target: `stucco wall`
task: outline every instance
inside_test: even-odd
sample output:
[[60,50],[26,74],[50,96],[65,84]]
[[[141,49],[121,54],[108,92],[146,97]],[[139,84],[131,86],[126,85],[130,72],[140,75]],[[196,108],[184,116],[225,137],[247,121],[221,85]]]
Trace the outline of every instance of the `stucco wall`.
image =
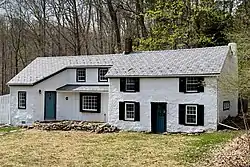
[[[80,112],[80,96],[79,92],[58,92],[58,96],[57,119],[59,120],[63,120],[67,119],[72,120],[76,120],[95,121],[101,121],[106,122],[107,117],[108,105],[108,93],[101,93],[101,113],[96,113]],[[66,97],[68,97],[68,100],[66,100]]]
[[[233,55],[233,52],[229,52],[229,53],[224,64],[220,75],[218,79],[218,111],[219,122],[221,122],[229,116],[237,116],[238,110],[238,93],[237,89],[238,75],[237,56],[235,52]],[[223,111],[223,101],[230,101],[230,109],[225,111]]]
[[[68,69],[48,79],[33,86],[10,86],[11,106],[10,104],[11,116],[11,124],[22,124],[22,121],[25,121],[25,124],[31,124],[37,120],[44,120],[44,97],[45,91],[56,91],[56,89],[67,84],[109,84],[105,82],[98,83],[98,68],[86,68],[86,82],[76,82],[76,69]],[[86,114],[79,113],[79,109],[77,107],[79,107],[79,98],[77,102],[70,100],[71,104],[67,103],[65,106],[65,99],[62,103],[60,100],[64,99],[64,95],[58,92],[57,95],[57,113],[58,119],[63,118],[67,120],[66,116],[70,116],[68,119],[77,118],[83,118],[80,120],[87,120],[92,121],[90,120],[97,121],[104,121],[104,110],[108,107],[104,107],[103,109],[102,113],[90,115],[92,113]],[[26,109],[18,109],[18,91],[27,91],[27,96]],[[74,116],[72,115],[62,114],[65,112],[69,112],[64,109],[69,106],[77,105],[76,108],[72,107],[73,111],[72,112],[77,115]],[[108,96],[103,95],[104,102],[105,102],[104,106],[108,103]],[[71,97],[76,99],[76,94]],[[42,94],[39,94],[39,90],[41,90]],[[59,97],[62,95],[63,97]]]
[[[114,78],[110,79],[109,111],[108,116],[108,122],[120,128],[128,130],[143,131],[151,131],[151,102],[167,102],[167,132],[181,132],[199,131],[217,128],[217,81],[216,77],[206,77],[205,80],[206,85],[205,88],[204,93],[195,93],[185,94],[179,92],[179,78],[140,78],[140,92],[132,93],[120,92],[120,80]],[[178,121],[179,117],[178,112],[179,114],[178,104],[197,104],[204,105],[204,126],[189,126],[179,125]],[[124,121],[119,120],[119,101],[135,101],[140,102],[140,122],[136,122]]]
[[7,124],[9,123],[9,119],[10,105],[10,96],[9,94],[7,95],[0,96],[0,124]]

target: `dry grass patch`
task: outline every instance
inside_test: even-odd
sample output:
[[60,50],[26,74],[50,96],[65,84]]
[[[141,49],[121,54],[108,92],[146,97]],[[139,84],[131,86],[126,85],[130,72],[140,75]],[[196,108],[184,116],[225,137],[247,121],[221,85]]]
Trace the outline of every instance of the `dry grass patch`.
[[136,133],[97,134],[93,134],[81,132],[51,132],[31,130],[28,131],[15,133],[0,137],[0,162],[1,166],[20,166],[18,167],[27,166],[51,166],[55,167],[58,166],[62,167],[67,166],[114,166],[161,166],[182,167],[181,163],[176,156],[180,150],[180,148],[183,148],[186,140],[186,136],[176,135],[172,135],[168,136],[160,135]]

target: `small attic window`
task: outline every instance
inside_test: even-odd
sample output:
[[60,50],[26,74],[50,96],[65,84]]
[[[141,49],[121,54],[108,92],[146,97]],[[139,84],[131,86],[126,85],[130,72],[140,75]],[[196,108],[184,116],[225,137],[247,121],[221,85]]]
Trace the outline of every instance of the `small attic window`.
[[80,68],[82,69],[77,69],[76,72],[76,81],[79,82],[85,82],[86,80],[86,69],[84,68]]
[[106,73],[108,72],[108,68],[99,68],[98,71],[98,81],[101,82],[107,82],[108,80],[109,79],[105,77]]

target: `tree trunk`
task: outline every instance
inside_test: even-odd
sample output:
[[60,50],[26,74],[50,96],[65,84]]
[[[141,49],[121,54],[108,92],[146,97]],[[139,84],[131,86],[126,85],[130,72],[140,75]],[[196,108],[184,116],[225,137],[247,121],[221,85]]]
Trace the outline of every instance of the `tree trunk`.
[[113,7],[112,2],[111,0],[107,0],[107,4],[109,12],[112,22],[115,32],[116,38],[117,48],[118,52],[121,52],[122,51],[121,46],[121,41],[120,30],[118,25],[118,21],[117,17],[116,12]]

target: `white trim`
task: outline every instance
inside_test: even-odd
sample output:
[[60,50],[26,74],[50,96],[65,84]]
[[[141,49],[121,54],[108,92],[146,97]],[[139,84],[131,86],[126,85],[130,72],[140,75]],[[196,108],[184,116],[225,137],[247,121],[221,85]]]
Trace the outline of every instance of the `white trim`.
[[[81,96],[82,104],[82,111],[91,111],[95,112],[98,111],[98,96],[94,95],[83,95]],[[87,100],[83,98],[91,98],[89,99],[88,99],[90,103],[84,103],[84,100]],[[96,109],[83,108],[87,106],[90,106],[91,108],[96,107]],[[97,103],[93,103],[94,101],[92,101],[93,99],[97,101],[95,101]]]
[[[77,70],[76,68],[77,81],[75,82],[86,82],[86,70],[85,68],[78,68]],[[84,80],[78,79],[83,77],[83,76],[80,76],[78,72],[79,71],[83,72],[80,70],[84,70],[84,76],[85,79]]]
[[[186,105],[185,108],[185,124],[190,125],[197,125],[198,121],[197,123],[198,111],[198,106],[196,105]],[[187,115],[195,115],[196,117],[195,123],[191,123],[189,122],[188,124],[187,119]],[[195,112],[196,110],[196,114],[187,114],[187,107],[194,107],[196,108]]]
[[[99,77],[99,81],[106,82],[108,82],[108,78],[104,76],[107,74],[108,70],[108,68],[98,68],[98,72],[99,76],[97,77]],[[107,71],[102,77],[106,78],[105,79],[101,79],[101,74],[100,76],[101,72],[100,71],[102,70],[107,70]]]
[[[186,89],[186,92],[189,93],[197,93],[198,92],[198,88],[197,86],[197,90],[187,90],[187,85],[188,85],[187,81],[188,83],[188,78],[194,77],[192,78],[197,78],[192,76],[191,77],[187,77],[186,78],[186,87],[185,85]],[[198,85],[198,82],[197,83]],[[189,82],[189,84],[190,84],[190,83]],[[194,85],[194,84],[193,83],[193,85]]]
[[[136,90],[136,83],[134,79],[135,78],[131,78],[129,77],[125,79],[125,91],[130,92],[135,92]],[[127,89],[127,85],[132,85],[134,86],[134,89]],[[133,85],[131,82],[128,84],[127,80],[129,79],[133,79],[134,80]]]
[[[127,121],[134,121],[135,117],[135,103],[129,102],[125,102],[125,111],[124,115],[125,113],[124,119]],[[134,114],[134,118],[127,118],[127,104],[129,104],[133,105],[134,111],[133,110]]]

